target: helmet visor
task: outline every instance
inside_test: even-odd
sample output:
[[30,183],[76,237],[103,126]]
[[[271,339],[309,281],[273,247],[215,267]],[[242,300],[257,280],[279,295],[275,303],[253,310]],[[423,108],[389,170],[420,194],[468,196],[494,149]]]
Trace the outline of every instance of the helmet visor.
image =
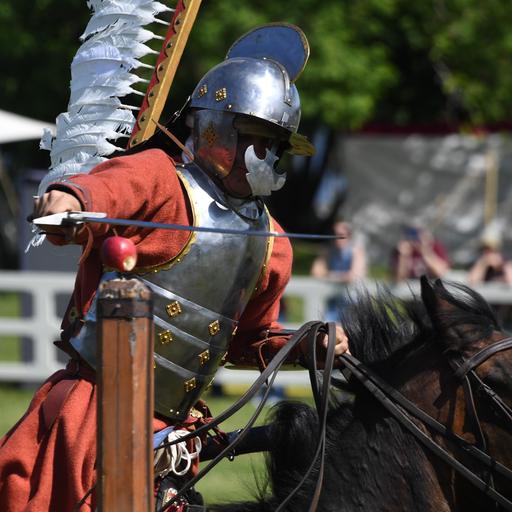
[[292,154],[302,156],[311,156],[315,154],[315,149],[312,143],[303,135],[291,132],[277,125],[254,117],[242,115],[239,115],[234,118],[233,126],[240,134],[247,135],[255,135],[267,138],[271,140],[277,140],[285,143],[285,150]]

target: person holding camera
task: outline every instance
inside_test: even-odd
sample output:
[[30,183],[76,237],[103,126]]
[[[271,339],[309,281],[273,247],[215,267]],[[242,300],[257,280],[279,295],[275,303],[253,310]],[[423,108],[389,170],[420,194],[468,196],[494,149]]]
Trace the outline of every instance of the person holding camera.
[[428,230],[416,225],[406,225],[404,228],[404,235],[393,251],[392,262],[392,271],[395,281],[401,281],[409,279],[415,279],[425,275],[432,278],[438,278],[443,276],[450,268],[448,253],[444,245],[431,234]]

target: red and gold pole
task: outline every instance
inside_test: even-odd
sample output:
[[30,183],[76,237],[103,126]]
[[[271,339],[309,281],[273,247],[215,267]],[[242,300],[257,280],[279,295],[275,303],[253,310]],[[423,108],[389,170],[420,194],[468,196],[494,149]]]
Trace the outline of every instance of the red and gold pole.
[[159,121],[162,112],[164,107],[182,55],[202,0],[179,0],[166,35],[141,107],[133,130],[128,143],[128,149],[149,138],[155,132],[156,124],[150,120]]

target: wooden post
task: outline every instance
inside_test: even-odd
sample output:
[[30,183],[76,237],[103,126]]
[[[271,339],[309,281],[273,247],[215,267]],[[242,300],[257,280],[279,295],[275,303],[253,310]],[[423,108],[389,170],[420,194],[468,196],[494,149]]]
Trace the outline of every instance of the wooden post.
[[115,279],[102,284],[99,291],[98,304],[98,428],[97,439],[98,449],[97,486],[98,508],[99,512],[147,512],[154,510],[153,497],[153,453],[152,449],[153,389],[153,330],[151,297],[149,289],[138,280]]

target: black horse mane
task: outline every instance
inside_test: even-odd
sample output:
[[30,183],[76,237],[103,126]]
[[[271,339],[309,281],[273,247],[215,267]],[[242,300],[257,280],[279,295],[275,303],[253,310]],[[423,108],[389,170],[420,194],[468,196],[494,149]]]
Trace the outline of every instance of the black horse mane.
[[[405,353],[428,340],[438,338],[439,331],[443,330],[442,342],[446,351],[459,352],[467,343],[489,336],[494,329],[499,329],[497,318],[489,305],[481,295],[468,287],[458,283],[449,283],[445,286],[439,280],[433,284],[437,300],[435,304],[426,304],[419,296],[413,296],[413,300],[407,302],[398,299],[386,288],[379,289],[373,296],[366,290],[360,290],[357,295],[349,298],[349,306],[341,313],[341,323],[349,339],[350,352],[364,364],[375,365],[392,362],[398,358],[403,358]],[[460,326],[466,326],[462,334]],[[445,304],[443,308],[437,307],[441,303]]]

